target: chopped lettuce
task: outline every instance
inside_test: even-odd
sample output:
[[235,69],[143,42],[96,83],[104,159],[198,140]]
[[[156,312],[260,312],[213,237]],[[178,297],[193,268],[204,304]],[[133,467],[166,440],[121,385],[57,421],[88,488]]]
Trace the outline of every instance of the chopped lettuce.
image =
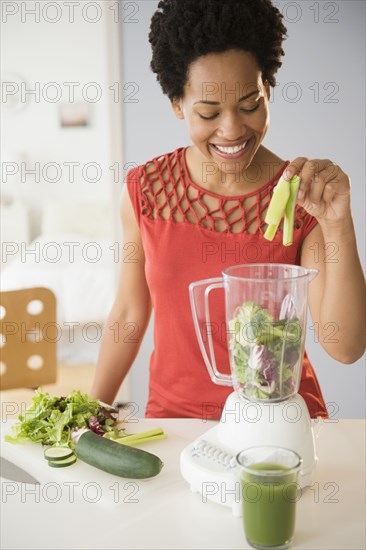
[[18,417],[18,421],[13,427],[13,435],[5,435],[5,440],[12,443],[24,443],[29,440],[47,445],[66,446],[73,447],[71,436],[72,430],[84,427],[91,429],[100,435],[106,433],[116,437],[120,436],[119,431],[116,427],[116,423],[118,416],[117,411],[111,407],[106,406],[100,402],[79,391],[74,391],[63,397],[52,397],[47,393],[43,393],[39,387],[35,392],[31,405],[27,408],[24,414]]
[[235,318],[229,321],[229,331],[231,335],[229,346],[233,372],[243,394],[250,399],[275,400],[285,398],[295,392],[296,375],[301,352],[302,328],[296,313],[293,302],[290,300],[286,319],[274,320],[273,316],[254,302],[246,302],[236,310]]

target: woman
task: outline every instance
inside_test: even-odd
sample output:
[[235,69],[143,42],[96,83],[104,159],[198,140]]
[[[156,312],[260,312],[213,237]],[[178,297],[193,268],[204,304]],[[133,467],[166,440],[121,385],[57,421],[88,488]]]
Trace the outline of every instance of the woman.
[[[149,394],[146,416],[219,418],[226,398],[233,388],[217,386],[210,381],[199,349],[192,320],[188,291],[190,282],[221,275],[223,268],[240,263],[266,262],[291,263],[321,270],[309,289],[309,305],[314,325],[319,327],[319,340],[329,355],[345,364],[355,362],[365,350],[365,289],[350,208],[350,184],[348,176],[330,160],[299,158],[287,162],[263,146],[263,141],[269,126],[270,88],[276,85],[275,74],[281,65],[282,43],[286,33],[281,14],[268,0],[227,0],[223,2],[204,0],[163,0],[152,18],[149,38],[153,53],[151,66],[177,117],[185,121],[192,144],[156,158],[130,171],[122,193],[121,214],[125,243],[133,243],[134,253],[123,263],[118,294],[104,329],[92,395],[110,403],[135,359],[154,307],[154,350],[151,356]],[[272,243],[264,239],[265,215],[274,187],[283,173],[288,180],[297,173],[302,178],[297,200],[293,246],[282,247],[282,230],[278,231]],[[327,417],[326,407],[313,369],[305,354],[299,393],[304,397],[312,417]],[[216,323],[215,350],[220,370],[229,363],[222,301],[213,302]],[[336,243],[337,262],[326,263],[325,244]],[[335,328],[336,338],[326,338],[329,323]]]

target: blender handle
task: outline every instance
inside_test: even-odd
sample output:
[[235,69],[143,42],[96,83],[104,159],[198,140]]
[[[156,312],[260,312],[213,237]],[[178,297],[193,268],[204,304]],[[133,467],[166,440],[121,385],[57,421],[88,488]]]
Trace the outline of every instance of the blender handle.
[[209,295],[212,290],[219,288],[224,288],[223,278],[216,278],[212,279],[209,279],[195,283],[191,283],[189,288],[190,294],[191,305],[194,323],[199,344],[202,355],[207,369],[213,382],[219,385],[228,386],[233,386],[233,380],[231,375],[224,374],[219,372],[216,365],[212,335],[210,331],[207,330],[207,335],[210,359],[208,356],[203,340],[201,331],[200,331],[194,294],[194,289],[198,286],[205,284],[208,285],[204,292],[204,306],[206,326],[210,326],[209,299]]

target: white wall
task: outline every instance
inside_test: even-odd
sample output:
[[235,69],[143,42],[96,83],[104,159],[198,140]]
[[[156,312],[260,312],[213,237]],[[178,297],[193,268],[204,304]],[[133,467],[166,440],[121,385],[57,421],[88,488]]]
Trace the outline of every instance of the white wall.
[[[274,1],[284,15],[289,37],[284,44],[286,55],[278,75],[278,83],[271,106],[271,127],[264,144],[282,157],[290,160],[298,156],[329,158],[339,164],[352,178],[352,205],[361,259],[365,266],[365,112],[364,93],[365,71],[365,3],[354,0],[330,2],[301,0],[296,2]],[[126,163],[139,164],[190,142],[184,124],[173,116],[168,99],[162,93],[149,66],[151,53],[148,35],[151,16],[157,8],[158,1],[141,1],[128,2],[131,6],[121,22],[122,30],[123,80],[129,91],[137,90],[135,96],[124,98],[124,154]],[[343,365],[331,359],[314,340],[314,333],[308,330],[307,349],[317,373],[326,401],[336,417],[365,417],[365,363],[363,357],[353,365]],[[147,393],[149,355],[152,349],[152,327],[151,323],[132,371],[133,397],[143,414]]]
[[[46,201],[72,204],[83,202],[106,206],[105,228],[112,243],[122,238],[119,220],[119,199],[123,176],[122,117],[121,100],[117,95],[121,87],[119,35],[119,17],[114,1],[41,2],[21,1],[1,2],[2,89],[1,110],[1,162],[2,172],[1,205],[14,200],[16,208],[9,210],[8,221],[3,224],[8,233],[2,236],[2,241],[23,242],[26,231],[20,217],[30,213],[30,240],[38,236],[42,225],[41,212]],[[61,104],[85,100],[91,107],[90,126],[62,129],[59,118]],[[112,252],[108,257],[116,286],[119,267]],[[89,346],[86,355],[91,357],[90,362],[96,360],[97,346]],[[39,163],[40,181],[28,172],[36,167]],[[119,398],[128,398],[128,379]],[[7,174],[9,163],[15,163],[14,175]],[[69,163],[76,163],[73,180]],[[18,88],[11,86],[16,75],[19,79]],[[77,362],[70,350],[70,362]],[[14,109],[9,106],[18,100],[18,106]],[[95,263],[89,264],[90,270],[98,267]],[[36,95],[25,92],[30,90],[36,90]],[[93,224],[93,219],[88,219],[86,223]],[[102,238],[108,238],[104,231]]]
[[[12,89],[3,82],[2,109],[2,135],[1,152],[3,171],[2,197],[16,196],[33,205],[31,238],[39,231],[39,204],[46,198],[75,201],[80,199],[107,202],[112,206],[116,185],[113,180],[114,173],[109,167],[115,162],[121,163],[121,150],[118,158],[112,155],[113,145],[118,128],[114,128],[111,107],[112,92],[109,88],[113,83],[113,67],[110,63],[111,52],[110,43],[114,24],[108,2],[91,3],[83,1],[71,11],[64,2],[2,2],[2,79],[12,81],[14,73],[20,75],[22,82],[19,86],[19,90],[37,90],[37,95],[25,93],[20,110],[10,110],[7,106],[13,97],[3,93]],[[91,107],[91,123],[89,127],[69,128],[60,128],[59,111],[61,104],[86,100]],[[5,162],[17,162],[18,173],[5,177]],[[39,162],[40,182],[25,170],[34,168]],[[68,163],[76,162],[74,183]],[[71,86],[64,83],[76,83],[73,101]],[[117,126],[121,119],[115,111],[114,120]],[[111,216],[111,228],[115,227],[115,217]]]

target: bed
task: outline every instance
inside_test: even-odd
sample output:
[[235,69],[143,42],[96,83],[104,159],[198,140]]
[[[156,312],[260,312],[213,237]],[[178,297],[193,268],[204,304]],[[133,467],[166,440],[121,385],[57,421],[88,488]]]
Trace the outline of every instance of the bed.
[[96,363],[102,328],[112,305],[115,295],[118,273],[119,257],[119,246],[113,233],[113,217],[110,206],[94,202],[63,203],[48,201],[41,206],[40,233],[33,238],[29,228],[29,208],[23,204],[2,205],[1,211],[2,219],[1,290],[5,291],[40,286],[48,288],[54,292],[57,301],[58,361],[65,364]]

